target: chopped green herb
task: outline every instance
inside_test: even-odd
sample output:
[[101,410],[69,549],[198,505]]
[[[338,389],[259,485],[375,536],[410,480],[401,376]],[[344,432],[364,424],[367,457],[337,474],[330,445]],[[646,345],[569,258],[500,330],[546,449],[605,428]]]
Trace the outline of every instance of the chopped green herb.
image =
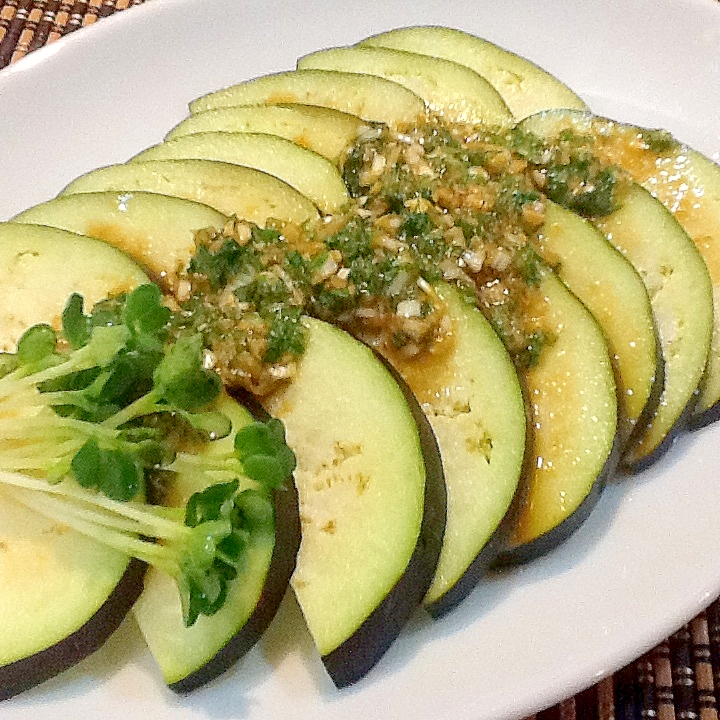
[[547,194],[550,199],[567,208],[582,215],[591,217],[609,215],[617,206],[615,191],[618,183],[615,170],[609,167],[601,166],[591,158],[579,156],[562,165],[553,165],[547,169]]
[[302,309],[293,307],[281,307],[271,314],[271,318],[268,336],[268,346],[263,359],[270,364],[276,362],[287,353],[297,357],[304,353],[306,338],[306,332],[302,322]]
[[647,149],[656,154],[662,154],[677,150],[680,145],[670,132],[662,129],[644,129],[640,132],[640,136]]

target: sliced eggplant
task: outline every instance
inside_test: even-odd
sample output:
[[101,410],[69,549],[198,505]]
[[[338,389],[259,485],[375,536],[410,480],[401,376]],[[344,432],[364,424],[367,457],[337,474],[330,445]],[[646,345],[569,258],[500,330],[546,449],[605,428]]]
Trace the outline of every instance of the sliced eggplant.
[[585,520],[600,494],[605,481],[614,470],[618,461],[616,387],[608,348],[602,331],[596,320],[551,271],[541,270],[542,301],[533,309],[533,315],[552,333],[553,341],[544,348],[537,365],[522,373],[531,433],[526,476],[526,493],[515,518],[513,530],[507,546],[499,556],[498,564],[523,562],[543,554],[571,535]]
[[348,73],[317,70],[302,70],[285,72],[263,76],[208,94],[190,103],[191,114],[196,114],[208,110],[241,105],[271,105],[293,103],[313,105],[331,108],[355,115],[365,120],[393,125],[408,118],[422,118],[425,114],[425,105],[417,95],[402,85],[373,75],[366,75],[359,79],[354,73]]
[[538,234],[536,249],[576,297],[582,301],[601,326],[608,342],[618,389],[618,432],[620,445],[624,448],[632,437],[641,434],[654,413],[662,391],[664,374],[649,296],[641,278],[632,265],[590,222],[550,201],[546,209],[545,221]]
[[142,162],[150,160],[187,159],[215,160],[249,167],[262,171],[281,179],[313,202],[322,213],[331,214],[339,211],[348,201],[348,194],[340,174],[336,167],[326,158],[291,141],[269,133],[204,132],[166,141],[142,152],[133,158],[131,162]]
[[[707,267],[698,249],[678,222],[662,204],[639,185],[632,183],[619,199],[619,207],[607,216],[592,218],[592,222],[633,265],[643,279],[650,298],[664,362],[664,387],[659,403],[644,433],[635,437],[624,458],[623,465],[631,471],[638,471],[653,463],[668,449],[679,432],[686,427],[692,414],[709,355],[713,331],[713,287]],[[571,113],[544,113],[527,118],[519,127],[543,138],[552,139],[564,128],[573,127]]]
[[[0,615],[3,619],[3,631],[0,635],[0,699],[7,698],[55,676],[98,649],[120,624],[141,592],[144,565],[112,549],[108,549],[61,524],[42,517],[0,494]],[[148,279],[140,269],[126,254],[97,240],[53,228],[7,223],[0,224],[0,279],[4,292],[0,313],[0,349],[11,352],[20,333],[37,322],[58,322],[67,297],[73,292],[81,292],[91,304],[113,292],[127,290]]]
[[[231,587],[222,609],[212,616],[201,616],[192,627],[185,627],[177,585],[170,577],[153,568],[148,571],[143,592],[132,611],[167,684],[176,692],[185,693],[202,686],[225,672],[255,644],[274,617],[286,590],[295,565],[295,559],[300,541],[300,533],[296,490],[291,486],[274,491],[274,513],[251,532],[245,565]],[[171,506],[184,506],[192,494],[207,487],[213,480],[207,473],[197,474],[180,465],[165,503]],[[235,432],[252,420],[250,412],[225,395],[216,408],[232,419],[233,433],[209,445],[205,452],[211,457],[232,451]],[[254,483],[247,481],[241,489],[256,488]]]
[[268,133],[282,137],[320,154],[333,162],[337,162],[346,148],[369,126],[357,116],[330,108],[311,105],[287,104],[283,105],[250,105],[222,108],[189,116],[168,133],[166,140],[200,132],[231,132]]
[[574,128],[583,133],[591,133],[595,139],[595,151],[606,161],[621,166],[632,178],[663,203],[690,236],[706,263],[713,284],[714,308],[713,337],[710,355],[690,422],[694,427],[706,424],[720,416],[720,166],[689,147],[676,142],[665,132],[626,125],[585,113],[549,113],[545,121],[564,123],[569,120]]
[[447,522],[440,560],[433,582],[424,599],[425,608],[435,617],[443,615],[463,600],[473,589],[490,565],[506,538],[507,524],[502,525],[518,489],[523,468],[526,423],[524,402],[518,378],[511,360],[493,329],[480,311],[464,302],[456,290],[444,285],[437,288],[437,294],[452,321],[452,331],[423,358],[414,360],[390,358],[419,401],[436,437],[442,460],[447,490]]
[[426,422],[416,402],[414,414],[410,408],[411,394],[404,395],[395,379],[371,351],[335,327],[308,318],[308,343],[295,380],[263,403],[272,415],[284,421],[289,444],[295,451],[299,463],[295,474],[300,500],[302,540],[292,584],[309,629],[333,682],[340,688],[358,681],[378,662],[427,593],[435,573],[445,525],[445,489],[437,446],[428,425],[419,431],[417,422]]
[[624,199],[622,207],[605,218],[595,220],[595,224],[633,263],[644,278],[651,300],[664,360],[664,386],[660,401],[645,431],[636,437],[624,459],[624,465],[633,470],[639,470],[650,464],[667,450],[679,431],[683,429],[692,413],[697,397],[697,389],[702,380],[711,344],[713,316],[711,280],[701,256],[682,228],[667,210],[646,191],[636,185]]
[[545,109],[561,107],[565,108],[586,109],[586,104],[572,90],[557,79],[533,63],[488,41],[459,30],[435,26],[417,26],[392,30],[368,38],[361,42],[361,46],[384,47],[424,54],[458,63],[467,66],[488,80],[499,93],[514,116],[518,120]]
[[180,198],[140,191],[131,193],[103,192],[61,196],[31,208],[13,218],[13,222],[47,225],[98,238],[125,251],[160,281],[180,266],[184,267],[195,248],[195,233],[202,228],[223,226],[228,220],[227,216],[205,205]]
[[[420,433],[399,387],[372,352],[340,331],[317,321],[310,321],[313,331],[300,376],[286,391],[268,400],[267,408],[286,422],[289,440],[299,459],[298,481],[304,522],[308,523],[308,491],[318,484],[348,472],[350,492],[346,496],[342,482],[319,495],[339,498],[344,507],[338,509],[338,530],[331,532],[332,508],[324,525],[318,520],[306,527],[294,585],[332,677],[339,686],[357,681],[377,662],[428,591],[438,561],[445,522],[445,493],[439,456],[432,432],[426,427]],[[348,543],[354,556],[343,559],[341,551],[325,556],[323,541],[328,538]],[[339,584],[348,597],[333,615],[333,583]],[[345,562],[359,562],[352,576],[335,568]],[[207,677],[208,670],[198,670],[200,679]],[[376,486],[383,492],[379,497],[372,492]],[[336,387],[343,387],[343,396],[337,396]],[[173,684],[181,682],[172,670]],[[161,650],[162,658],[168,658],[168,650]],[[388,534],[388,525],[397,529]],[[325,579],[330,585],[322,590]]]
[[0,304],[0,352],[11,352],[15,350],[15,342],[28,327],[43,321],[59,328],[63,308],[70,294],[75,291],[82,292],[87,304],[91,305],[113,293],[126,292],[149,279],[141,269],[125,252],[97,240],[55,228],[14,223],[0,223],[0,285],[4,289],[3,300]]
[[480,123],[496,126],[509,124],[513,117],[498,92],[485,79],[469,68],[450,61],[409,52],[379,47],[362,47],[356,46],[322,50],[300,58],[297,65],[300,70],[328,70],[379,76],[403,85],[421,97],[432,111],[440,113],[450,121]]
[[203,203],[227,215],[235,215],[262,225],[270,218],[300,224],[318,218],[318,213],[312,202],[282,181],[268,174],[243,166],[206,160],[158,160],[109,166],[92,171],[70,183],[63,191],[62,195],[113,190],[128,195],[136,191],[146,191],[179,197]]

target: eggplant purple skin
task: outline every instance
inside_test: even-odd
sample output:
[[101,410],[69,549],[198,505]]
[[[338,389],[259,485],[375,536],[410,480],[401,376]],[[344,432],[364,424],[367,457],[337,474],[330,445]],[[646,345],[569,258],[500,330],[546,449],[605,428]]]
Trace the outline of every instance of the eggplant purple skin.
[[700,413],[694,414],[689,418],[687,425],[687,430],[698,430],[707,426],[719,420],[720,418],[720,402],[719,402]]
[[376,665],[398,636],[409,619],[420,605],[433,580],[439,559],[445,532],[447,495],[441,459],[437,442],[431,427],[417,400],[401,377],[384,359],[380,358],[391,373],[406,398],[417,426],[426,472],[423,516],[416,546],[404,572],[390,592],[353,634],[334,650],[321,658],[336,688],[343,688],[358,682]]
[[132,558],[123,575],[111,594],[93,616],[73,633],[57,643],[37,653],[4,666],[0,670],[0,700],[5,700],[36,686],[72,667],[101,647],[120,625],[138,598],[143,589],[143,580],[146,569],[145,562]]
[[515,518],[527,493],[527,489],[522,482],[519,483],[509,507],[504,517],[489,539],[456,583],[434,602],[425,605],[425,609],[434,620],[439,620],[454,609],[471,594],[478,584],[494,566],[498,557],[506,547],[515,522]]
[[[508,545],[498,553],[493,564],[494,568],[500,568],[522,564],[528,562],[546,554],[569,538],[586,520],[598,501],[609,478],[614,475],[619,464],[621,448],[616,435],[611,450],[602,468],[585,497],[573,513],[556,526],[530,542],[521,545],[513,546]],[[514,509],[519,512],[520,504]]]

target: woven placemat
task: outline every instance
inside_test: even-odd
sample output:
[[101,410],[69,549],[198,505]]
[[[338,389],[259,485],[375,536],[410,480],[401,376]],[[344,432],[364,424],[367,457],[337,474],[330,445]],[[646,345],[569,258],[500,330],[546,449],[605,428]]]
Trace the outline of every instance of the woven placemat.
[[[720,599],[676,633],[645,655],[610,677],[571,698],[528,719],[537,720],[720,720]],[[142,4],[146,0],[0,0],[0,68],[19,60],[28,53],[78,29],[131,6]]]
[[718,692],[720,688],[720,599],[677,632],[642,657],[603,681],[552,708],[543,711],[526,720],[719,720]]
[[29,52],[55,40],[79,28],[93,23],[99,19],[131,6],[143,3],[146,0],[78,0],[74,1],[46,0],[0,0],[0,68],[21,58]]

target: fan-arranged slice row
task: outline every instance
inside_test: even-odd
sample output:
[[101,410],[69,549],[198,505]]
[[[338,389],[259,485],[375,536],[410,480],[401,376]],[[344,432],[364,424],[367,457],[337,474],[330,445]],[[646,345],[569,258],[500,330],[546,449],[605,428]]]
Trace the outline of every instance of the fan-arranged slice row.
[[[710,353],[713,330],[713,291],[709,272],[700,252],[680,224],[662,204],[639,185],[631,183],[619,195],[616,206],[609,214],[590,218],[594,225],[625,255],[642,277],[650,298],[664,362],[664,386],[660,401],[644,433],[636,436],[624,459],[625,466],[636,471],[652,463],[669,447],[679,430],[683,429],[691,416]],[[520,128],[550,141],[572,125],[569,113],[541,113],[524,120]]]
[[[537,535],[543,535],[543,542],[535,542],[534,530],[517,542],[523,546],[530,545],[529,549],[515,550],[511,553],[504,552],[503,557],[510,558],[525,559],[545,551],[569,534],[570,528],[578,526],[587,513],[592,501],[583,504],[582,499],[586,494],[591,498],[597,495],[596,490],[601,486],[603,479],[613,470],[617,458],[614,444],[616,416],[613,409],[612,416],[612,423],[603,425],[600,434],[601,442],[595,444],[589,451],[581,450],[592,459],[585,471],[577,478],[570,469],[566,469],[558,483],[567,482],[574,487],[570,491],[570,496],[576,498],[565,506],[567,512],[560,518],[561,512],[552,520],[548,520],[548,514],[544,506],[540,511],[544,518],[537,521],[537,529],[544,523],[550,523],[537,531]],[[320,52],[300,61],[301,68],[306,63],[314,65],[316,61],[326,67],[332,67],[338,70],[358,72],[357,78],[365,77],[360,72],[373,72],[373,65],[364,66],[362,58],[366,56],[383,56],[385,66],[378,71],[395,80],[399,79],[393,73],[402,74],[407,67],[407,53],[363,53],[356,49],[337,49]],[[609,361],[606,347],[603,340],[604,353],[596,351],[594,357],[599,357],[601,363],[599,373],[605,383],[604,388],[603,402],[608,401],[614,409],[616,401],[615,396],[614,382],[606,376],[606,366]],[[594,435],[585,426],[594,422],[593,417],[581,413],[576,416],[582,428],[578,431],[576,440],[577,445],[576,449],[580,453],[581,444]],[[553,404],[556,399],[545,393],[540,393],[536,399],[528,398],[527,402],[532,404],[538,400],[540,405],[539,413],[553,414],[557,411]],[[461,471],[455,478],[452,473],[445,473],[450,495],[456,482],[460,488],[466,482]],[[450,109],[451,100],[434,97],[435,108],[442,113]],[[445,439],[446,448],[441,437],[440,442],[441,454],[445,457],[453,454],[455,450],[452,441]],[[645,383],[651,385],[655,374],[655,355],[652,359],[652,369],[644,379]],[[399,118],[400,123],[412,123],[414,119],[410,117]],[[555,524],[563,524],[562,531],[550,532]],[[528,454],[530,458],[538,456],[531,444]],[[342,58],[340,67],[334,66],[335,58]],[[442,601],[438,598],[439,603],[436,611],[441,612]],[[449,516],[449,528],[453,522],[452,510]],[[415,57],[411,59],[423,65],[423,60]],[[448,607],[451,603],[452,595],[448,595]],[[440,587],[442,580],[438,579],[436,589]],[[472,534],[467,531],[464,538],[469,538]],[[537,520],[527,521],[528,526]],[[573,412],[577,409],[572,407],[568,412]],[[422,92],[416,85],[415,91]],[[486,558],[492,554],[489,549]],[[429,95],[425,99],[430,104]],[[552,366],[552,359],[547,362]],[[564,489],[558,492],[568,492]]]
[[409,52],[378,47],[368,47],[354,46],[322,50],[300,58],[297,64],[299,70],[321,70],[365,74],[384,78],[404,86],[423,98],[430,110],[441,114],[447,119],[454,122],[482,123],[492,126],[502,126],[512,122],[512,116],[500,95],[485,79],[469,68],[450,61]]
[[301,147],[314,151],[333,162],[337,162],[345,150],[359,135],[367,130],[369,125],[357,116],[334,109],[319,106],[288,103],[284,105],[245,105],[219,108],[191,115],[180,123],[167,134],[166,141],[194,133],[215,132],[269,133],[290,140]]
[[332,163],[322,156],[276,135],[265,133],[204,132],[166,141],[142,152],[132,159],[132,163],[153,160],[201,159],[218,161],[240,165],[262,171],[279,178],[313,202],[323,214],[331,214],[339,211],[348,202],[348,195],[340,173]]
[[[438,439],[449,491],[448,529],[440,567],[425,602],[434,614],[446,612],[470,592],[492,560],[501,543],[502,532],[497,532],[519,484],[525,442],[525,419],[517,378],[506,352],[482,315],[459,300],[449,287],[441,293],[455,324],[452,341],[435,350],[430,363],[404,363],[399,366],[400,372],[420,397]],[[102,206],[83,205],[81,195],[57,198],[29,213],[37,220],[51,221],[47,212],[75,197],[70,217],[62,220],[77,227],[113,228],[103,235],[110,241],[122,234],[113,215],[105,218]],[[153,273],[173,279],[163,256],[176,259],[175,264],[186,265],[190,257],[192,245],[175,244],[173,233],[160,235],[161,229],[148,224],[148,234],[157,238],[156,245],[163,249],[152,266]],[[166,214],[162,208],[170,201],[158,195],[139,194],[127,203],[127,219],[135,216],[138,230],[143,222],[152,223],[152,216]],[[124,247],[137,258],[144,258],[147,254],[141,230],[125,241]],[[193,215],[188,215],[185,230],[173,229],[178,237],[187,237]],[[309,171],[305,183],[312,184],[317,176]],[[499,394],[505,398],[500,407],[494,400]],[[196,227],[202,227],[199,216],[194,222]]]
[[412,52],[448,60],[467,66],[485,78],[500,94],[517,121],[545,109],[562,107],[585,110],[585,103],[568,87],[544,70],[533,63],[486,40],[455,29],[435,26],[420,26],[396,29],[367,38],[361,42],[360,46],[383,47]]
[[367,121],[384,123],[394,125],[409,118],[417,119],[425,116],[425,105],[422,99],[409,89],[399,84],[374,75],[365,75],[358,80],[357,74],[322,70],[300,70],[284,72],[258,77],[203,96],[190,103],[190,112],[195,114],[208,110],[241,105],[253,105],[304,104],[331,108],[354,115]]
[[620,166],[638,183],[662,202],[691,237],[707,266],[713,286],[714,305],[713,339],[707,366],[691,421],[692,425],[702,425],[715,419],[720,413],[720,260],[720,167],[696,151],[677,142],[666,132],[627,125],[586,113],[557,111],[546,113],[532,121],[557,132],[564,128],[593,138],[592,148],[604,161]]

